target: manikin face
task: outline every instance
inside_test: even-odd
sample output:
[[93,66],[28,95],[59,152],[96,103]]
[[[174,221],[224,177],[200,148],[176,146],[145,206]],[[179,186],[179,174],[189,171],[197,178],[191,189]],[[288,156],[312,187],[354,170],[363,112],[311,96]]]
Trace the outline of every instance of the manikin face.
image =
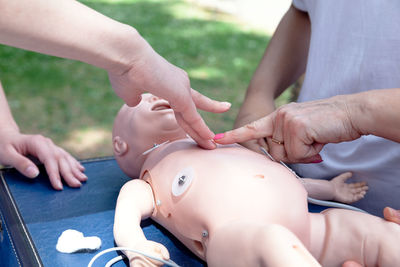
[[[146,157],[142,154],[154,146],[154,144],[160,144],[166,141],[170,141],[179,139],[186,138],[186,134],[177,123],[173,111],[167,101],[150,94],[143,94],[141,103],[134,107],[123,106],[119,112],[114,122],[113,135],[114,153],[119,164],[126,173],[131,176],[135,174],[136,177]],[[126,147],[117,147],[121,144],[126,144]]]

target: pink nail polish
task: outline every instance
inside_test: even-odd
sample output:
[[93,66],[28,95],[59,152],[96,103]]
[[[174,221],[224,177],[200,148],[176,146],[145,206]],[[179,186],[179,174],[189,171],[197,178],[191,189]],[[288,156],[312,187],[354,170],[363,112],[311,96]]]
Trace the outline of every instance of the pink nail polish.
[[224,137],[224,133],[219,133],[215,135],[213,139],[213,140],[217,140],[223,138]]
[[324,161],[322,159],[318,159],[318,160],[313,161],[310,163],[320,163]]

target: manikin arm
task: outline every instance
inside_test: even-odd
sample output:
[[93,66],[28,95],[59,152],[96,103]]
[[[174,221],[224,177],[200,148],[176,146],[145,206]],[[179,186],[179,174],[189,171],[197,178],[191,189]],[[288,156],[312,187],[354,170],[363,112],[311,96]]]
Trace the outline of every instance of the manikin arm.
[[[117,245],[121,247],[128,247],[161,259],[169,260],[169,254],[166,248],[162,244],[147,240],[140,226],[141,220],[150,217],[154,209],[154,203],[152,190],[149,184],[140,179],[134,179],[134,180],[127,182],[122,188],[118,197],[115,214],[114,229],[114,238]],[[130,265],[134,266],[138,265],[143,266],[162,266],[162,263],[131,252],[124,252],[129,259]]]
[[302,243],[296,235],[286,228],[280,225],[275,224],[265,225],[259,223],[254,223],[235,221],[217,228],[214,233],[210,238],[206,256],[208,266],[284,266],[298,266],[311,267],[320,265]]
[[331,180],[313,179],[306,178],[302,179],[303,184],[307,191],[309,196],[321,200],[332,200],[344,203],[352,203],[362,199],[365,195],[368,189],[368,187],[365,182],[350,183],[346,183],[347,179],[351,178],[352,174],[351,172],[346,172],[335,177]]

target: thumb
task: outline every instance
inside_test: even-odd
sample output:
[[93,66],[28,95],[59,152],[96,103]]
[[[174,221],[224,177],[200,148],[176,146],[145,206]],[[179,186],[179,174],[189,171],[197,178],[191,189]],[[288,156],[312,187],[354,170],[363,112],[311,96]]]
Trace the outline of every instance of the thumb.
[[217,143],[224,144],[239,143],[254,139],[257,139],[272,136],[273,130],[273,121],[272,119],[273,113],[260,119],[241,127],[221,134],[217,134],[214,139]]
[[121,97],[124,101],[129,107],[133,107],[137,105],[141,102],[142,98],[141,93],[132,93],[131,95],[123,97]]
[[232,105],[228,102],[222,102],[211,99],[204,95],[193,89],[191,89],[191,92],[192,98],[197,108],[206,111],[215,113],[219,113],[226,112],[231,106]]
[[170,258],[169,252],[167,248],[164,246],[161,247],[161,252],[160,250],[163,259],[165,260],[169,260]]
[[35,178],[39,174],[39,170],[35,164],[30,160],[26,157],[22,155],[13,148],[12,149],[8,151],[7,159],[4,162],[4,164],[13,166],[14,167],[20,172],[24,175],[30,178]]
[[346,181],[347,180],[352,177],[352,172],[347,172],[343,173],[333,179],[333,180],[337,180],[341,182],[341,183],[345,183]]

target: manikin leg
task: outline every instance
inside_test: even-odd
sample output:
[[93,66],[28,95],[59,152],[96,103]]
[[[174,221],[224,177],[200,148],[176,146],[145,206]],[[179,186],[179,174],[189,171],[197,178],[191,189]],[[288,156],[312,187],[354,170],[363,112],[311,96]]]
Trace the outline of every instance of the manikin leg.
[[210,234],[206,255],[207,262],[209,267],[218,266],[308,266],[321,266],[312,256],[297,237],[285,227],[278,225],[272,225],[252,224],[245,222],[232,222],[227,225],[220,227]]

